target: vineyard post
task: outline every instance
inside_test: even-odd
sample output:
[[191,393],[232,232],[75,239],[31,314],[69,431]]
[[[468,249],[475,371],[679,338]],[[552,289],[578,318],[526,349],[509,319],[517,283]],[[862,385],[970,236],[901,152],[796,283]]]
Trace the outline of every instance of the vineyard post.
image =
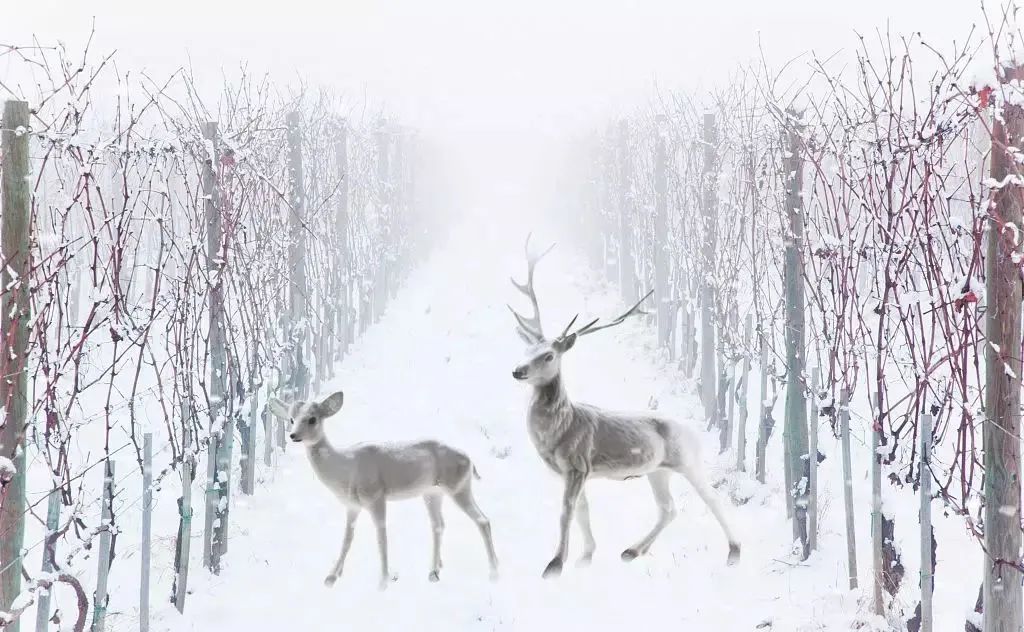
[[619,282],[623,301],[628,303],[635,300],[637,292],[636,288],[635,267],[632,249],[631,219],[632,213],[632,195],[630,191],[629,124],[624,118],[619,125],[618,150],[618,192],[619,229],[618,244]]
[[106,618],[108,595],[107,591],[109,572],[111,564],[112,520],[113,487],[115,471],[115,463],[109,459],[105,461],[102,497],[101,525],[98,561],[97,583],[94,598],[95,599],[91,632],[103,632]]
[[338,171],[339,182],[335,220],[336,239],[338,244],[338,269],[336,275],[336,294],[337,308],[336,313],[337,321],[336,328],[338,344],[337,361],[341,360],[348,349],[352,337],[351,304],[352,292],[351,281],[354,277],[351,268],[351,259],[349,251],[349,200],[348,127],[346,120],[341,120],[335,144],[336,167]]
[[[8,611],[21,592],[22,563],[20,559],[23,548],[26,507],[26,476],[25,429],[28,418],[28,397],[25,361],[27,357],[30,313],[29,281],[31,272],[30,229],[31,195],[29,181],[29,109],[27,101],[5,101],[0,128],[0,158],[2,162],[2,204],[0,212],[0,329],[4,334],[0,341],[0,411],[7,413],[0,420],[0,457],[10,460],[14,468],[12,473],[0,468],[0,533],[5,534],[0,540],[0,593],[0,610]],[[18,624],[14,623],[9,632],[18,632]]]
[[[987,301],[985,358],[986,376],[983,435],[984,487],[984,568],[983,627],[984,632],[1017,632],[1023,627],[1020,555],[1022,543],[1021,522],[1020,438],[1021,426],[1020,399],[1022,362],[1020,354],[1022,297],[1019,259],[1022,245],[1018,236],[1022,222],[1020,171],[1017,162],[1018,147],[1024,142],[1024,108],[1014,101],[1002,105],[1002,115],[994,118],[992,131],[991,178],[1002,185],[992,190],[989,207],[986,267],[986,293]],[[1024,67],[1007,68],[1001,75],[1006,93],[1017,90],[1004,84],[1024,78]]]
[[[60,488],[55,488],[50,490],[47,501],[46,540],[43,551],[42,573],[51,573],[54,569],[50,556],[49,538],[52,534],[56,533],[59,527],[60,513]],[[47,632],[51,615],[50,603],[51,603],[50,591],[41,591],[39,595],[37,609],[36,632]]]
[[920,488],[921,562],[921,576],[920,580],[921,598],[921,621],[920,632],[933,632],[933,610],[932,606],[933,588],[933,541],[931,507],[932,494],[931,489],[930,455],[932,439],[932,419],[930,414],[926,413],[921,416],[919,464]]
[[852,469],[849,422],[850,418],[849,405],[850,399],[849,390],[844,386],[841,390],[839,407],[840,435],[842,458],[844,501],[844,506],[848,560],[848,568],[849,586],[852,591],[858,587],[858,577],[856,553],[856,542],[854,512]]
[[140,632],[149,632],[150,592],[150,576],[152,533],[153,478],[152,471],[153,438],[152,433],[146,432],[143,438],[143,465],[142,472],[143,476],[142,530],[140,549],[140,589],[139,626]]
[[744,332],[744,350],[743,354],[741,376],[736,395],[738,399],[737,438],[737,471],[746,471],[745,458],[747,439],[748,401],[748,385],[751,363],[752,321],[753,313],[748,313],[746,318]]
[[785,239],[785,263],[784,276],[785,284],[786,411],[784,428],[786,461],[791,479],[788,483],[788,494],[794,497],[793,536],[801,542],[804,560],[809,555],[807,526],[806,487],[804,479],[808,469],[805,457],[808,453],[807,420],[804,379],[805,369],[805,310],[802,251],[804,236],[803,181],[803,156],[800,132],[800,114],[789,110],[786,115],[790,122],[786,127],[788,139],[788,154],[784,162],[787,181],[785,209],[788,230]]
[[655,205],[653,255],[654,263],[655,291],[659,346],[664,347],[669,346],[671,324],[670,313],[671,298],[668,281],[667,228],[668,224],[667,183],[667,163],[666,134],[667,118],[663,115],[658,115],[655,127],[654,176]]
[[301,113],[293,110],[286,117],[288,154],[288,183],[290,212],[288,257],[290,270],[288,336],[292,357],[285,379],[289,387],[285,395],[291,400],[305,397],[308,386],[308,371],[304,355],[305,336],[307,328],[306,321],[307,276],[305,266],[305,254],[306,218]]
[[701,188],[702,199],[701,206],[704,240],[702,262],[701,313],[701,337],[700,342],[701,364],[700,379],[705,418],[709,424],[714,420],[716,409],[716,392],[714,308],[714,264],[717,245],[717,201],[716,173],[718,157],[716,121],[713,113],[708,112],[703,115],[703,164]]

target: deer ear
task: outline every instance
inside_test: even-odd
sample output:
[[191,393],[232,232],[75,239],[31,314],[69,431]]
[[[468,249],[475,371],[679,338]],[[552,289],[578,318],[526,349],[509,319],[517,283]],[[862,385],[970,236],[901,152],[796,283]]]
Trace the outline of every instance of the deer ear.
[[573,347],[577,339],[577,333],[572,333],[565,337],[561,337],[554,342],[553,345],[560,353],[564,353]]
[[287,405],[276,397],[271,397],[268,402],[268,409],[276,416],[285,420],[290,419],[290,411]]
[[319,406],[322,417],[328,417],[337,413],[342,407],[344,399],[343,391],[338,391],[324,399]]

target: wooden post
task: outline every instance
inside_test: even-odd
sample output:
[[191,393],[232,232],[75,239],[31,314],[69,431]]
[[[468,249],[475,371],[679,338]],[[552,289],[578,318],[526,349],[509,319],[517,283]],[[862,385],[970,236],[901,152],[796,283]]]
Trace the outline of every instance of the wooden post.
[[[986,380],[983,433],[984,487],[984,567],[983,630],[987,632],[1018,632],[1023,626],[1020,555],[1022,545],[1021,522],[1020,438],[1021,428],[1020,398],[1022,362],[1019,351],[1021,340],[1021,284],[1018,258],[1022,247],[1018,236],[1022,221],[1021,186],[1012,178],[1020,176],[1015,154],[1024,140],[1024,108],[1014,102],[1002,105],[1002,116],[993,117],[991,177],[1004,185],[991,191],[992,202],[989,206],[986,266]],[[1003,82],[1024,79],[1024,66],[1004,70]]]
[[[179,508],[179,529],[177,539],[174,583],[172,589],[172,599],[178,611],[183,612],[187,590],[190,554],[192,509],[191,495],[193,476],[192,439],[192,421],[191,406],[188,398],[183,396],[181,410],[183,422],[182,445],[182,495]],[[208,549],[204,547],[204,558]]]
[[[808,453],[807,418],[804,377],[805,371],[805,308],[802,249],[804,236],[803,183],[803,159],[799,123],[800,115],[791,111],[787,113],[793,124],[787,129],[788,143],[788,154],[784,162],[788,182],[786,201],[788,232],[785,239],[785,343],[787,368],[785,434],[787,461],[791,477],[789,494],[806,499],[804,474],[807,468],[804,458]],[[803,545],[805,560],[809,551],[805,507],[798,501],[794,506],[793,534]]]
[[142,531],[140,561],[141,565],[140,576],[140,614],[139,625],[140,632],[148,632],[149,628],[150,594],[150,577],[152,530],[152,488],[153,484],[152,467],[152,433],[146,432],[143,438],[143,482]]
[[632,247],[632,207],[633,199],[631,191],[630,153],[629,140],[629,122],[624,119],[619,123],[618,161],[619,165],[618,182],[619,232],[618,240],[619,282],[621,294],[624,302],[630,303],[636,300],[637,287],[634,257]]
[[[264,465],[268,468],[272,467],[273,463],[273,448],[275,440],[274,435],[273,417],[270,413],[268,406],[265,402],[260,411],[264,432]],[[270,389],[266,387],[267,401],[269,401]]]
[[844,386],[841,391],[839,410],[841,447],[844,488],[844,510],[846,522],[846,535],[848,555],[848,570],[849,586],[852,591],[858,587],[858,577],[856,553],[856,543],[854,513],[849,418],[849,390]]
[[933,565],[931,501],[932,497],[931,487],[930,456],[932,441],[932,421],[930,413],[921,415],[920,440],[920,464],[919,468],[920,484],[921,562],[921,621],[920,632],[933,632],[933,609],[932,605],[933,589]]
[[[0,362],[0,411],[7,413],[0,420],[0,456],[8,466],[0,469],[0,534],[0,605],[0,611],[7,611],[21,592],[22,563],[26,506],[26,478],[25,429],[28,422],[27,358],[30,314],[29,282],[31,269],[30,232],[31,192],[29,178],[29,106],[24,101],[5,101],[0,128],[0,154],[2,177],[0,184],[0,303]],[[18,632],[19,627],[16,621],[7,631]]]
[[388,252],[391,235],[391,220],[395,211],[392,205],[390,174],[390,136],[387,131],[387,120],[380,120],[377,132],[377,173],[379,202],[380,206],[378,210],[381,215],[381,224],[387,227],[373,283],[373,301],[372,322],[376,323],[382,315],[387,301],[387,282],[389,270]]
[[808,453],[809,481],[808,530],[809,549],[817,550],[818,520],[818,453],[818,431],[819,415],[818,398],[820,371],[819,367],[814,367],[811,372],[811,384],[810,411],[808,423],[809,449]]
[[204,123],[203,134],[207,149],[203,160],[202,177],[207,235],[207,271],[211,278],[208,295],[209,307],[209,347],[210,351],[209,388],[211,430],[208,449],[208,479],[206,518],[206,535],[208,546],[203,558],[208,560],[208,567],[215,573],[219,573],[227,522],[225,512],[229,496],[229,483],[227,479],[231,469],[230,441],[233,431],[228,415],[227,396],[228,369],[226,352],[227,344],[224,320],[224,302],[223,279],[224,269],[223,236],[219,189],[216,179],[216,162],[219,156],[219,135],[217,121]]
[[[47,525],[46,538],[48,538],[58,530],[60,517],[60,490],[55,488],[50,491],[48,495],[46,527]],[[37,609],[36,632],[47,632],[50,616],[51,590],[39,592]],[[44,543],[42,567],[42,573],[49,573],[54,570],[49,553],[49,547]]]
[[335,227],[338,246],[338,268],[336,276],[336,285],[337,322],[336,329],[339,342],[337,360],[341,361],[351,342],[352,331],[351,282],[352,276],[349,248],[349,175],[347,138],[348,134],[347,122],[342,120],[335,143],[335,154],[339,180],[335,218]]
[[253,495],[255,484],[256,444],[259,402],[259,390],[257,386],[250,394],[249,416],[245,440],[246,446],[244,452],[244,457],[241,464],[241,479],[240,483],[242,491],[245,495]]
[[882,413],[881,409],[882,403],[880,394],[876,393],[872,408],[871,478],[872,482],[872,505],[871,518],[872,540],[873,611],[876,615],[883,616],[884,612],[883,590],[884,572],[882,549],[883,545],[882,524],[881,479],[881,457],[879,453],[881,432]]
[[104,477],[102,503],[102,530],[99,535],[100,540],[98,558],[98,570],[92,627],[91,632],[104,632],[108,598],[107,589],[109,573],[111,562],[111,546],[113,488],[115,465],[113,461],[107,460],[104,470]]
[[745,324],[744,335],[744,353],[742,361],[742,369],[740,383],[737,389],[737,394],[739,409],[737,428],[737,471],[746,471],[745,458],[747,439],[748,399],[748,383],[751,364],[750,351],[752,340],[752,314],[748,313]]
[[669,345],[671,325],[671,298],[668,280],[668,253],[667,244],[668,234],[667,169],[666,129],[668,119],[663,115],[659,114],[656,119],[654,161],[654,179],[655,203],[653,257],[654,261],[655,293],[658,328],[658,341],[660,346],[665,347]]
[[724,453],[729,447],[730,433],[727,414],[727,404],[728,394],[731,388],[731,383],[730,366],[724,362],[719,362],[720,373],[718,381],[717,408],[716,421],[718,425],[720,445],[720,454]]
[[307,229],[305,225],[305,203],[301,116],[301,112],[289,112],[286,118],[287,129],[289,194],[290,214],[289,267],[290,271],[288,332],[292,350],[287,381],[289,387],[286,392],[289,402],[304,396],[308,387],[308,371],[304,354],[304,348],[306,335],[305,316],[307,312],[307,276],[305,266],[305,237]]
[[[760,375],[759,406],[760,413],[755,460],[755,475],[757,480],[763,484],[766,480],[766,448],[773,429],[774,423],[767,401],[768,371],[770,357],[765,333],[759,330],[758,334],[760,351]],[[790,498],[788,492],[785,497]]]
[[717,244],[717,165],[718,159],[715,114],[705,113],[703,119],[703,129],[704,159],[701,188],[702,198],[701,207],[704,243],[704,250],[701,262],[703,270],[701,296],[701,340],[700,344],[701,358],[701,390],[706,420],[710,421],[715,413],[715,334],[714,311],[714,274]]

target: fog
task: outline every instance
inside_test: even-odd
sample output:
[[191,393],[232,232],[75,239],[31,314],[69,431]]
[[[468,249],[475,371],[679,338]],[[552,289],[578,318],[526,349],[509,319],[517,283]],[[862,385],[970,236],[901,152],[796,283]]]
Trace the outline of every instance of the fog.
[[31,32],[43,45],[62,40],[74,51],[83,45],[95,18],[97,51],[117,50],[118,69],[160,78],[188,65],[202,87],[214,95],[224,77],[244,66],[253,74],[270,73],[279,84],[327,87],[342,93],[356,111],[385,107],[389,114],[416,129],[435,151],[432,190],[444,196],[435,206],[455,211],[495,214],[497,205],[508,204],[501,212],[526,212],[549,204],[550,176],[570,134],[593,128],[648,101],[659,90],[685,88],[698,91],[719,86],[738,65],[763,60],[774,67],[813,52],[823,56],[857,48],[857,31],[871,36],[888,27],[894,34],[915,31],[941,46],[962,38],[983,18],[979,3],[959,0],[865,0],[860,2],[735,0],[731,2],[532,0],[504,4],[464,0],[420,0],[315,2],[306,0],[278,3],[185,0],[174,5],[105,0],[86,3],[44,0],[24,4],[0,24],[0,43],[27,44]]

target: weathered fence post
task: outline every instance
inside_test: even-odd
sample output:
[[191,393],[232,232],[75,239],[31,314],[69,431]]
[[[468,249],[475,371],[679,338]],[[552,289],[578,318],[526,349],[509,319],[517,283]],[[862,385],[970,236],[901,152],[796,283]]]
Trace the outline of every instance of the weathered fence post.
[[736,396],[739,408],[737,424],[737,471],[746,471],[745,456],[747,442],[748,396],[748,383],[751,364],[752,322],[752,314],[748,313],[745,321],[744,336],[744,348],[740,381],[736,390]]
[[[992,131],[991,178],[1004,185],[992,189],[989,208],[986,266],[986,295],[987,299],[985,356],[986,380],[983,433],[984,487],[984,566],[983,629],[987,632],[1018,632],[1023,626],[1020,556],[1022,543],[1021,522],[1021,424],[1020,399],[1022,363],[1020,354],[1022,293],[1018,259],[1021,247],[1018,235],[1022,221],[1022,206],[1017,149],[1024,140],[1024,108],[1014,101],[1002,105],[1002,116],[994,117]],[[1024,79],[1024,67],[1004,69],[1002,81],[1006,83]]]
[[664,115],[659,114],[656,119],[654,161],[654,176],[655,204],[653,256],[654,262],[655,292],[658,328],[658,341],[660,346],[665,347],[669,345],[671,327],[670,308],[672,298],[669,291],[668,276],[668,255],[667,242],[668,238],[667,167],[666,131],[667,119]]
[[289,295],[288,336],[292,349],[292,359],[288,367],[289,371],[285,378],[288,385],[286,396],[291,400],[304,397],[308,388],[308,370],[304,356],[304,346],[306,342],[307,278],[305,263],[306,247],[304,167],[303,163],[301,113],[297,111],[287,114],[288,173],[290,214],[289,249],[288,253],[290,274]]
[[[774,425],[774,421],[771,415],[771,410],[767,402],[768,370],[770,356],[767,341],[767,337],[762,325],[759,329],[758,334],[760,357],[759,420],[755,459],[755,475],[757,480],[763,484],[766,480],[766,450]],[[787,507],[791,506],[789,501],[790,497],[787,493]]]
[[844,386],[841,390],[839,409],[840,435],[842,458],[844,498],[844,509],[846,524],[846,534],[848,558],[848,569],[849,585],[851,590],[856,589],[858,585],[858,576],[856,554],[856,543],[854,513],[852,471],[849,421],[850,417],[849,408],[849,390]]
[[926,413],[921,416],[919,470],[920,486],[921,564],[920,588],[921,592],[921,615],[919,632],[933,632],[933,610],[932,606],[933,588],[933,544],[931,505],[932,496],[931,487],[930,456],[932,440],[932,420],[930,414]]
[[619,123],[618,154],[618,200],[619,222],[618,251],[619,273],[619,283],[623,301],[628,303],[636,300],[637,287],[634,258],[632,248],[632,204],[630,160],[629,133],[629,121],[624,119]]
[[818,426],[819,418],[818,397],[820,369],[815,367],[811,370],[810,409],[808,424],[809,447],[808,454],[809,480],[808,529],[809,548],[813,550],[817,549],[818,521],[819,508],[818,503]]
[[[59,527],[60,513],[60,489],[54,488],[48,493],[46,528],[46,540],[44,541],[42,570],[44,574],[52,572],[54,568],[51,562],[49,540],[52,534],[56,533]],[[50,616],[51,590],[39,592],[37,609],[36,632],[47,632]]]
[[884,615],[883,587],[884,575],[883,556],[882,552],[883,542],[882,515],[881,483],[882,479],[880,446],[882,417],[882,401],[880,393],[876,393],[872,408],[872,417],[871,470],[872,490],[871,519],[872,539],[873,609],[874,613],[880,616]]
[[703,117],[703,162],[701,189],[701,209],[703,229],[703,242],[701,304],[701,339],[700,343],[701,361],[700,381],[706,421],[710,422],[714,418],[716,393],[715,380],[714,274],[717,243],[717,181],[716,174],[718,158],[716,121],[714,113],[705,113]]
[[348,237],[349,229],[349,195],[348,136],[347,121],[343,120],[339,127],[335,145],[336,167],[338,171],[339,181],[335,219],[336,238],[339,249],[338,270],[336,274],[337,335],[339,340],[337,360],[341,360],[347,351],[352,339],[351,298],[352,288],[351,284],[352,276]]
[[209,121],[204,124],[203,134],[206,145],[206,154],[203,158],[202,179],[207,237],[207,272],[210,277],[208,294],[209,308],[209,342],[210,364],[209,368],[210,434],[208,441],[208,480],[206,514],[206,548],[203,559],[214,573],[219,573],[221,556],[227,535],[227,505],[229,501],[229,479],[231,467],[231,440],[234,431],[228,418],[227,391],[228,370],[226,350],[227,346],[224,318],[224,291],[223,278],[225,265],[223,249],[223,233],[219,187],[215,177],[219,152],[218,122]]
[[385,228],[380,257],[375,270],[372,291],[372,322],[376,323],[382,315],[386,304],[388,295],[387,282],[389,271],[389,257],[390,241],[393,237],[392,232],[393,228],[392,219],[395,212],[393,206],[392,189],[390,179],[390,137],[387,127],[387,121],[383,119],[379,122],[376,134],[377,146],[377,178],[379,209],[382,224]]
[[[31,270],[30,231],[31,194],[29,179],[29,104],[22,101],[6,101],[0,126],[0,158],[2,162],[2,182],[0,216],[0,330],[0,409],[7,413],[0,421],[0,457],[8,467],[0,467],[0,531],[0,592],[0,610],[7,611],[21,592],[22,553],[26,507],[26,479],[25,428],[28,418],[26,366],[29,332],[30,309],[29,282]],[[16,621],[9,631],[19,632]]]
[[805,327],[802,249],[804,236],[803,185],[803,156],[800,132],[800,115],[792,111],[786,112],[791,124],[787,125],[788,154],[784,162],[787,184],[786,206],[788,229],[785,239],[785,298],[786,398],[785,437],[786,459],[791,477],[789,494],[802,501],[794,504],[793,534],[802,544],[804,560],[809,554],[806,505],[806,482],[804,478],[808,464],[804,457],[808,455],[807,416],[804,379],[805,367]]
[[247,431],[244,436],[245,444],[241,466],[241,478],[240,483],[243,494],[253,496],[255,487],[255,474],[257,442],[256,437],[259,417],[258,413],[259,405],[259,387],[254,385],[249,395],[249,406]]
[[140,585],[139,626],[140,632],[149,632],[151,543],[152,531],[152,488],[153,484],[152,469],[152,433],[146,432],[143,438],[143,489],[141,549],[140,560],[141,565],[140,576]]
[[192,454],[192,417],[190,399],[183,394],[181,404],[181,415],[183,422],[182,445],[182,494],[179,506],[179,527],[175,559],[175,576],[172,588],[172,599],[179,612],[183,613],[188,580],[191,538],[192,503],[191,496],[194,472]]
[[115,466],[114,462],[108,459],[105,464],[102,503],[100,540],[98,556],[98,565],[97,584],[94,599],[94,605],[93,620],[91,632],[104,632],[108,598],[107,589],[109,573],[111,562],[112,520],[113,486],[114,482]]

